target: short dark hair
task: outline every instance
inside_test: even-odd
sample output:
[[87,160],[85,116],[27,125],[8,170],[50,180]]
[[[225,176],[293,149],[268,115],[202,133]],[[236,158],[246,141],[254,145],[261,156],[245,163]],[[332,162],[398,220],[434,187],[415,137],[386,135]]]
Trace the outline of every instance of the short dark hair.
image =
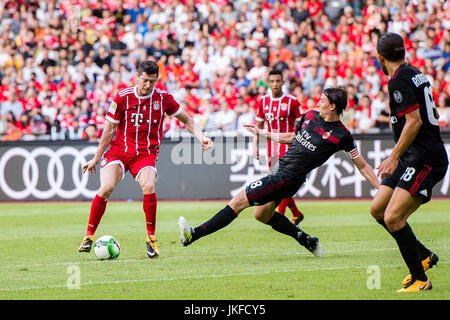
[[149,75],[154,74],[159,75],[159,67],[155,62],[148,60],[143,60],[145,61],[139,62],[137,67],[136,70],[139,75],[142,75],[143,72],[147,73]]
[[377,49],[378,53],[382,55],[386,59],[393,62],[403,60],[405,57],[405,50],[404,41],[402,37],[398,34],[394,33],[386,33],[380,37],[377,43]]
[[281,75],[279,76],[283,77],[283,74],[281,70],[279,69],[273,69],[269,72],[268,76],[275,75]]
[[346,88],[342,86],[338,86],[340,87],[332,87],[326,88],[323,92],[328,99],[330,103],[331,104],[335,104],[336,106],[336,110],[338,115],[341,115],[346,108],[347,106],[347,101],[348,101]]

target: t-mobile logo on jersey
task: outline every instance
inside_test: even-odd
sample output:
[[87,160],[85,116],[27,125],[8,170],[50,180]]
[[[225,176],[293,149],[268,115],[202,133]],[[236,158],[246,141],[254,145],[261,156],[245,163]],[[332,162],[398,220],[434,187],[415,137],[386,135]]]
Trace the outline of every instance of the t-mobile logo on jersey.
[[141,113],[132,113],[131,116],[131,122],[135,124],[134,125],[135,127],[139,127],[141,125],[139,124],[143,122],[143,114]]
[[273,121],[275,117],[274,118],[274,113],[270,112],[269,112],[265,114],[266,120],[270,122],[271,121]]

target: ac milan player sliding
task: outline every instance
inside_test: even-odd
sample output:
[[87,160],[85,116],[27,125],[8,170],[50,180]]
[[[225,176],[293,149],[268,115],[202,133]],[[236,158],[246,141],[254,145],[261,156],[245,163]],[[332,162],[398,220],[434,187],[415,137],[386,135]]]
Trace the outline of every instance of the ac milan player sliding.
[[[282,87],[284,82],[282,72],[275,69],[269,72],[268,81],[270,93],[260,98],[258,105],[256,118],[258,128],[263,129],[266,123],[267,131],[277,133],[286,133],[293,132],[295,128],[295,122],[301,119],[300,105],[297,99],[293,96],[287,93],[283,92]],[[288,145],[271,140],[267,142],[268,163],[269,169],[273,173],[278,170],[278,160],[284,155],[288,148]],[[293,217],[292,222],[297,225],[303,220],[304,216],[297,207],[293,196],[282,200],[278,208],[278,213],[285,214],[286,206],[291,210]],[[259,160],[259,136],[256,136],[253,141],[253,149],[254,157]]]

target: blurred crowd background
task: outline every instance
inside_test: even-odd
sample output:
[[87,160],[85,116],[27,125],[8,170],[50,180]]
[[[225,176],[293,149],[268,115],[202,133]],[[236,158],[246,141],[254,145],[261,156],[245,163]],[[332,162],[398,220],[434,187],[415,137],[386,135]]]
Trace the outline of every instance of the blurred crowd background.
[[[246,134],[242,124],[254,122],[256,104],[259,97],[268,93],[267,74],[271,68],[282,69],[285,79],[284,90],[297,97],[304,111],[316,108],[322,89],[328,86],[345,85],[348,89],[348,107],[342,119],[353,133],[375,133],[389,130],[387,86],[388,77],[383,74],[376,58],[377,37],[386,32],[395,32],[404,36],[408,62],[422,71],[431,80],[441,130],[450,130],[450,7],[448,1],[434,0],[341,1],[249,0],[79,0],[67,1],[0,0],[0,137],[2,141],[78,139],[98,141],[105,122],[105,113],[115,93],[121,89],[134,84],[136,63],[146,59],[154,60],[160,67],[160,80],[157,86],[170,92],[194,118],[206,133],[213,135]],[[184,129],[178,119],[166,117],[163,131],[166,137],[177,136]]]

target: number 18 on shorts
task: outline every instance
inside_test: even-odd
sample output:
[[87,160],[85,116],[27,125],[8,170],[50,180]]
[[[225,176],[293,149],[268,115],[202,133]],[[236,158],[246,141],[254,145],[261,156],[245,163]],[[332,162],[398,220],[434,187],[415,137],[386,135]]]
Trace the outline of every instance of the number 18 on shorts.
[[420,164],[418,165],[398,166],[393,175],[383,180],[382,184],[387,185],[393,188],[400,187],[408,191],[413,196],[422,198],[424,204],[430,200],[433,186],[445,176],[447,168],[446,167],[438,168],[433,167],[427,164]]

